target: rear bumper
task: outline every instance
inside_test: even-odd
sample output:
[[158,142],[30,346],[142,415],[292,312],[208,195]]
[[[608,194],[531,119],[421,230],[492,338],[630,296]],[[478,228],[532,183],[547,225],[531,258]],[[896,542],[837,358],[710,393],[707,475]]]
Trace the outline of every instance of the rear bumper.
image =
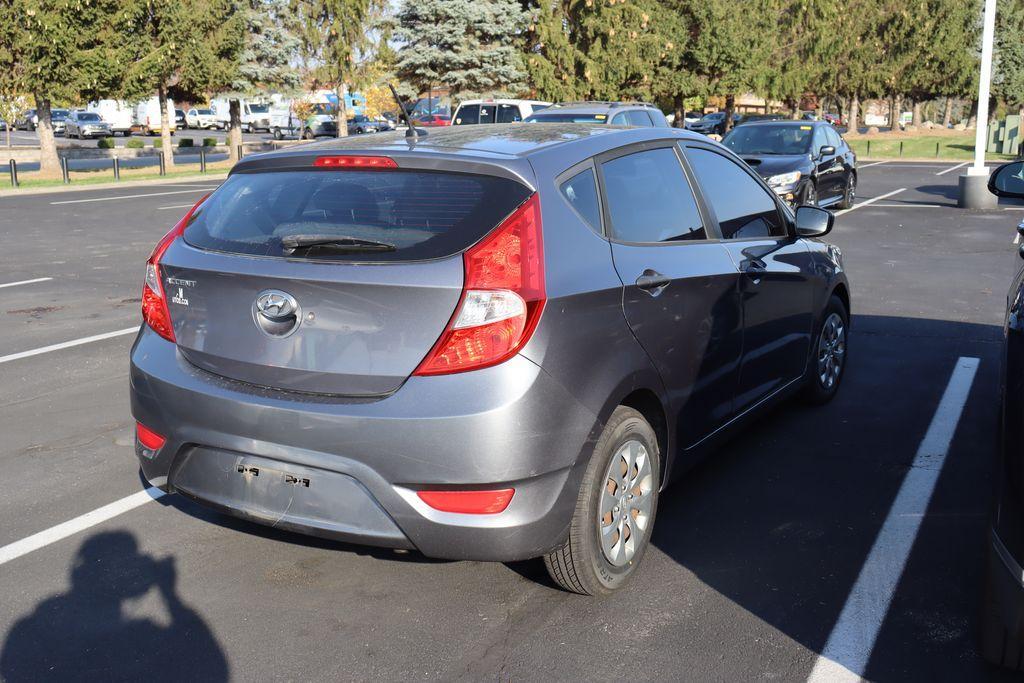
[[[386,547],[415,548],[434,558],[510,561],[540,556],[565,539],[584,466],[597,434],[597,419],[538,366],[520,356],[493,368],[451,376],[409,379],[397,393],[381,399],[332,399],[289,394],[224,379],[194,367],[178,353],[177,347],[144,328],[131,350],[131,405],[134,418],[168,439],[155,456],[136,445],[141,467],[149,482],[240,517],[309,534]],[[414,491],[429,488],[516,488],[516,493],[505,512],[488,515],[441,513],[423,504]]]

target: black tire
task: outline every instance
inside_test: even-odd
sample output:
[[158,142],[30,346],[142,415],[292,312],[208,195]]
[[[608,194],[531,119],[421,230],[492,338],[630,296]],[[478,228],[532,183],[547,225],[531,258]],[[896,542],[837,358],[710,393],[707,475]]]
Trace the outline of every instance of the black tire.
[[852,207],[855,201],[856,187],[857,182],[855,173],[849,173],[842,197],[841,201],[836,204],[836,208],[840,210],[848,209]]
[[[583,477],[570,527],[569,535],[564,544],[544,557],[545,566],[553,580],[567,591],[585,595],[607,595],[624,587],[638,568],[649,545],[657,510],[661,457],[655,432],[642,415],[631,407],[618,406],[608,421],[596,445]],[[650,496],[650,514],[639,543],[627,564],[616,566],[607,559],[601,545],[598,511],[602,494],[613,480],[604,478],[621,447],[631,441],[639,441],[646,450],[651,469]]]
[[315,139],[315,137],[311,129],[307,128],[306,128],[303,133],[303,139],[307,140],[311,140]]
[[[804,397],[809,402],[816,405],[825,404],[833,398],[839,389],[848,364],[848,344],[849,314],[842,300],[837,295],[832,295],[819,321],[813,338],[804,379]],[[842,327],[841,354],[838,372],[830,384],[822,378],[819,363],[823,336],[826,332],[826,326],[833,315],[837,315],[841,321]]]
[[813,181],[808,181],[801,199],[800,204],[803,205],[817,206],[817,194],[816,187]]
[[273,130],[273,137],[275,140],[279,140],[283,139],[283,135],[279,127],[275,127]]

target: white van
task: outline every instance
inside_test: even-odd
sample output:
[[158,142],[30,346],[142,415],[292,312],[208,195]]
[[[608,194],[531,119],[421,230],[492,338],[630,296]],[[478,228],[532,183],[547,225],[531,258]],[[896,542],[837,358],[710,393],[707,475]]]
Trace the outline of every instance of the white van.
[[124,101],[109,99],[105,99],[94,102],[90,102],[85,110],[98,114],[103,121],[109,124],[112,135],[122,134],[127,137],[131,132],[134,119],[134,113],[132,107]]
[[[264,131],[268,133],[271,129],[271,120],[270,105],[266,103],[251,102],[239,97],[241,126],[243,131],[248,133]],[[217,98],[210,101],[210,108],[221,127],[227,129],[230,125],[230,102],[231,98]]]
[[[140,130],[144,135],[162,134],[161,120],[158,97],[154,96],[137,104],[134,111],[134,126]],[[175,106],[173,100],[167,98],[167,112],[170,132],[173,136],[176,129],[175,116]]]
[[506,99],[496,99],[490,98],[462,101],[452,117],[451,125],[464,125],[494,123],[505,123],[520,122],[535,112],[550,106],[551,102],[528,100]]

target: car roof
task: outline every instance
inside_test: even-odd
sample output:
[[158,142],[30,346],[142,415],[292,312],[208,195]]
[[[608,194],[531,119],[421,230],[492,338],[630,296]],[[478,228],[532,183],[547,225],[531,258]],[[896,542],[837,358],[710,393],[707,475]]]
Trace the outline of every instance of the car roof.
[[814,126],[831,125],[824,121],[793,120],[791,119],[777,119],[773,120],[754,120],[741,124],[744,126],[767,126],[772,125],[776,126],[780,125],[791,126]]
[[[523,159],[533,155],[552,151],[563,146],[588,140],[622,138],[621,145],[642,140],[669,137],[706,141],[706,137],[680,129],[641,127],[613,127],[589,124],[567,123],[533,124],[517,122],[479,126],[460,126],[432,128],[426,136],[407,138],[404,131],[394,131],[365,136],[350,136],[291,146],[280,150],[248,156],[238,165],[246,165],[246,161],[268,160],[275,157],[312,155],[335,152],[370,152],[384,154],[412,153],[500,162],[504,160]],[[613,144],[603,145],[610,148]]]
[[578,114],[595,114],[600,113],[609,114],[613,112],[626,111],[634,109],[641,109],[646,110],[657,109],[652,104],[633,102],[622,103],[618,102],[576,102],[574,103],[556,103],[543,110],[543,114],[561,113]]
[[508,98],[487,98],[483,99],[469,99],[461,101],[459,106],[475,104],[518,104],[522,103],[531,104],[551,104],[550,102],[541,100]]

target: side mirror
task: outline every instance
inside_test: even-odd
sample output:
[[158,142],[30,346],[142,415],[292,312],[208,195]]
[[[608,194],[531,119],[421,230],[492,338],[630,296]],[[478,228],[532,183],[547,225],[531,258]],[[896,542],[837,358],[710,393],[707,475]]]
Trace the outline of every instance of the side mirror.
[[835,146],[829,145],[825,145],[820,148],[819,153],[819,157],[822,157],[835,154],[836,150]]
[[991,193],[1000,197],[1024,198],[1024,162],[1016,161],[999,166],[991,175],[988,184],[988,188]]
[[796,210],[795,228],[798,237],[820,237],[829,233],[833,226],[835,216],[829,211],[815,206],[801,205]]

